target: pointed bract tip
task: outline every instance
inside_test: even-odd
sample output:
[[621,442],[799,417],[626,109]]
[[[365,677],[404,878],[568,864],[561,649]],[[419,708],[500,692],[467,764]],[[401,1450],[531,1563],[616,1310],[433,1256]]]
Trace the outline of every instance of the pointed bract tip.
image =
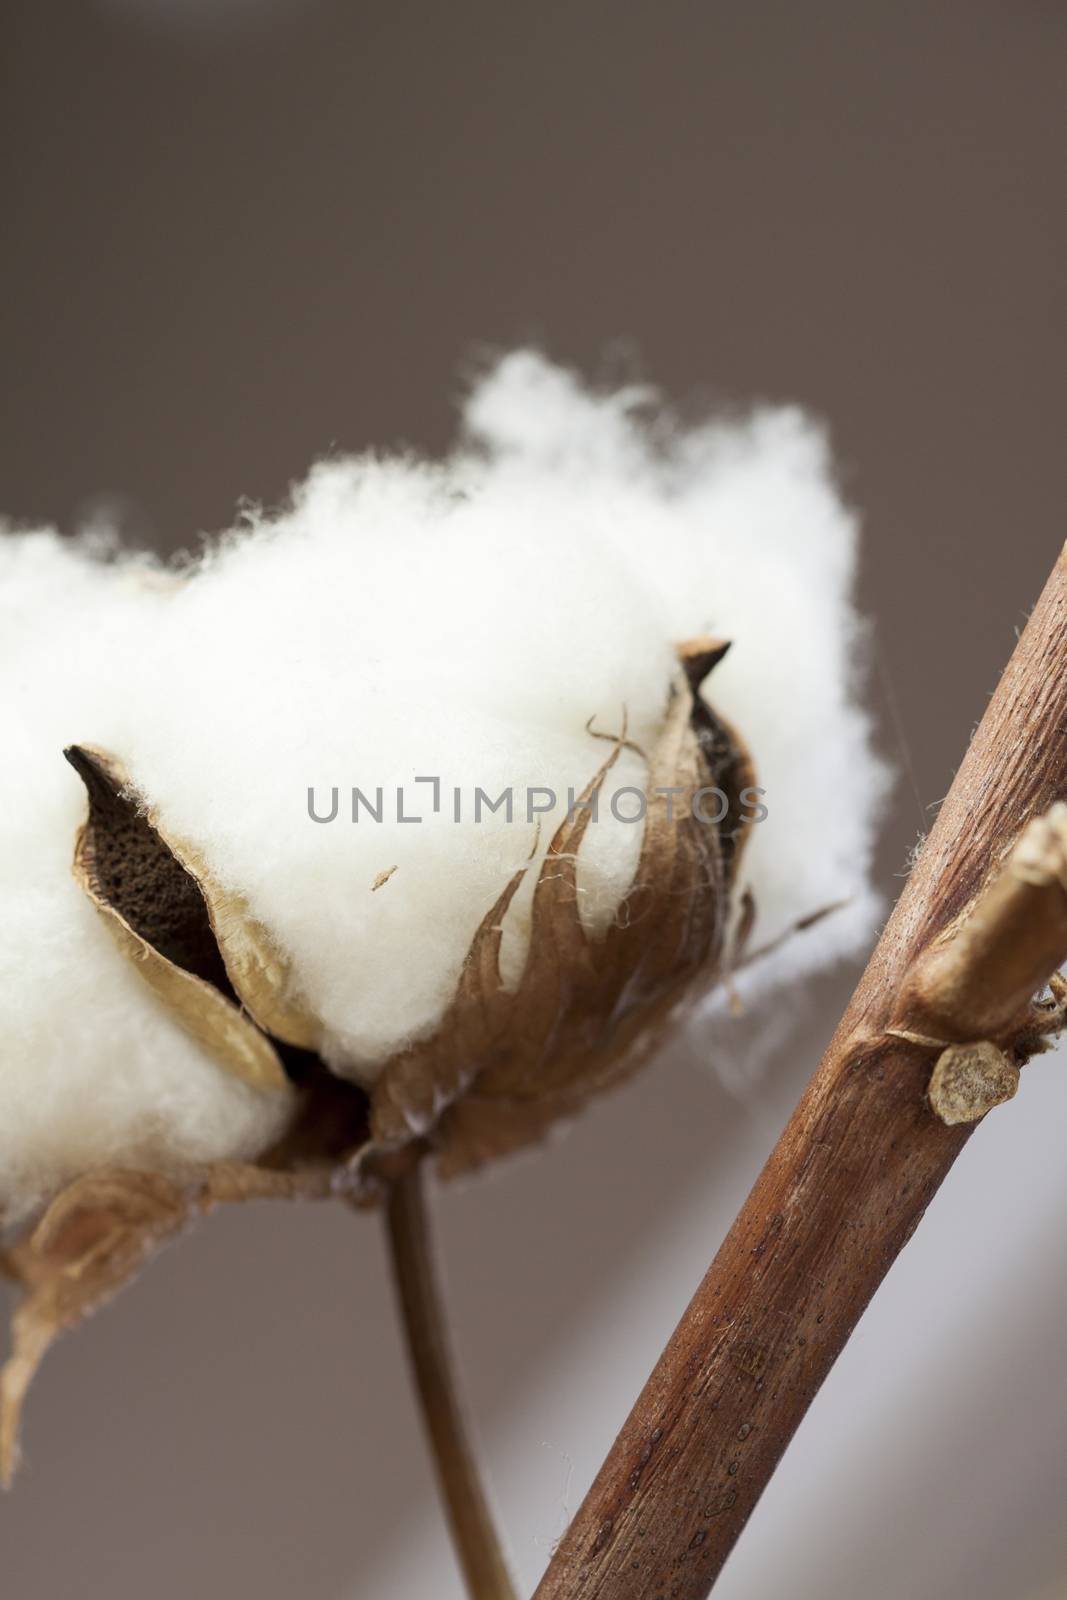
[[706,636],[699,636],[681,643],[676,649],[691,690],[695,694],[709,674],[723,659],[731,648],[732,641]]

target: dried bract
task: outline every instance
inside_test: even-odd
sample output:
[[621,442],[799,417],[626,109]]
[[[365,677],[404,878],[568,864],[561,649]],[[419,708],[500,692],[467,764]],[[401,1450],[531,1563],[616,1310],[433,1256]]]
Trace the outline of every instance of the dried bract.
[[[517,872],[478,928],[453,1003],[434,1035],[391,1059],[371,1092],[372,1146],[358,1158],[359,1176],[372,1171],[379,1154],[420,1140],[438,1153],[444,1174],[460,1172],[536,1138],[556,1119],[638,1066],[664,1021],[698,976],[705,986],[721,971],[733,884],[745,835],[740,792],[755,779],[744,747],[697,693],[701,677],[725,652],[714,641],[700,641],[680,651],[686,670],[678,675],[658,743],[648,757],[647,810],[642,848],[635,878],[603,937],[588,936],[578,913],[577,857],[590,814],[587,808],[618,755],[610,755],[548,847],[535,887],[529,953],[517,987],[505,988],[499,965],[502,920],[528,868]],[[723,828],[702,821],[693,799],[713,785],[728,798]]]

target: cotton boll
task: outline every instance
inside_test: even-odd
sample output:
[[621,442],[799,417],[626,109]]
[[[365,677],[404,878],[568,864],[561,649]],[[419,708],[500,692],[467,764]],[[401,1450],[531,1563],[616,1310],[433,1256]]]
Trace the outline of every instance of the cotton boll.
[[[461,445],[442,463],[362,456],[319,463],[277,514],[253,514],[180,573],[43,534],[0,539],[0,729],[20,780],[0,834],[9,918],[0,940],[3,996],[15,1012],[0,1087],[0,1205],[24,1209],[78,1169],[114,1160],[171,1171],[198,1161],[258,1154],[279,1135],[288,1107],[231,1079],[179,1030],[118,954],[70,875],[71,849],[86,801],[61,752],[71,740],[99,745],[121,759],[145,802],[266,931],[286,960],[292,994],[319,1022],[322,1056],[337,1073],[369,1085],[397,1052],[431,1036],[452,1001],[473,937],[513,874],[528,871],[503,920],[502,975],[517,987],[529,956],[533,886],[555,828],[611,755],[616,757],[578,852],[581,926],[597,936],[609,929],[638,867],[644,829],[612,813],[610,793],[648,784],[648,759],[663,729],[681,640],[709,633],[734,641],[706,692],[752,750],[769,817],[750,831],[741,880],[756,896],[755,946],[774,941],[798,920],[841,900],[849,906],[783,946],[751,975],[759,984],[851,951],[868,932],[873,908],[867,885],[874,811],[884,783],[852,692],[858,632],[850,605],[856,528],[835,490],[822,432],[792,408],[688,431],[652,412],[652,390],[597,395],[532,352],[515,353],[486,375],[467,401]],[[511,790],[514,813],[472,810],[476,789],[492,800]],[[350,813],[353,786],[381,805],[382,821]],[[308,789],[327,810],[337,790],[337,819],[315,823],[307,812]],[[527,812],[527,791],[548,789],[556,801],[537,818]]]

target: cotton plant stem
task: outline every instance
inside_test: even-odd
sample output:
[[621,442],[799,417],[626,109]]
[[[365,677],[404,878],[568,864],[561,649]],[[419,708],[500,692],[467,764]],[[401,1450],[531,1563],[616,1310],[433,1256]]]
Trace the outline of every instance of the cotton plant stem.
[[420,1168],[418,1164],[391,1183],[385,1209],[392,1264],[409,1356],[451,1533],[471,1600],[517,1600],[493,1524],[458,1401],[446,1336],[446,1326],[433,1261]]
[[[1003,863],[1025,826],[1067,793],[1067,567],[1061,555],[977,731],[925,847],[828,1050],[549,1565],[534,1600],[698,1600],[707,1595],[788,1443],[874,1292],[912,1233],[973,1127],[945,1125],[927,1101],[927,1085],[944,1040],[986,1039],[1024,1056],[1037,1026],[1032,991],[1067,958],[1067,928],[1055,837],[1038,850],[1038,870],[1003,881]],[[834,1507],[828,1503],[817,1538],[834,1538]],[[946,1292],[952,1292],[952,1254],[944,1262]],[[1063,815],[1056,811],[1048,826],[1058,836]]]

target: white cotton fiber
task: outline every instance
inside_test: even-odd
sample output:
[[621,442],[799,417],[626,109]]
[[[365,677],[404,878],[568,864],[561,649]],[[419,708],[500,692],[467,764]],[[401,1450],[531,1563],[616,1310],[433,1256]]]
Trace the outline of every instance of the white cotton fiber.
[[129,675],[151,643],[156,616],[165,599],[136,560],[113,567],[51,534],[0,535],[0,739],[4,764],[4,800],[0,831],[0,1212],[13,1220],[86,1168],[108,1162],[172,1171],[199,1160],[253,1155],[279,1133],[288,1109],[284,1100],[257,1093],[216,1067],[158,1004],[114,944],[72,874],[73,839],[85,815],[85,790],[61,754],[65,745],[98,727],[101,742],[120,749],[135,738]]
[[[61,756],[67,742],[95,743],[117,755],[171,832],[198,848],[217,879],[243,895],[290,959],[296,987],[325,1027],[325,1053],[337,1070],[368,1082],[391,1052],[433,1026],[450,999],[472,934],[511,874],[537,850],[613,748],[591,729],[652,748],[664,712],[677,641],[708,632],[734,640],[708,685],[711,699],[751,746],[769,818],[754,828],[742,874],[759,907],[753,944],[770,942],[800,917],[843,899],[849,907],[786,944],[766,969],[799,972],[853,949],[869,928],[872,815],[883,784],[853,692],[855,524],[836,494],[822,431],[791,408],[686,431],[651,413],[646,390],[597,397],[536,354],[507,356],[470,395],[461,445],[445,463],[367,456],[319,463],[280,513],[253,517],[176,578],[139,557],[110,558],[47,532],[0,539],[0,718],[10,786],[0,831],[5,916],[0,933],[0,985],[7,1022],[0,1075],[0,1206],[24,1210],[63,1177],[104,1159],[179,1168],[188,1161],[255,1153],[278,1133],[278,1102],[244,1088],[202,1056],[125,964],[69,874],[74,834],[85,807],[80,782]],[[642,831],[602,810],[579,855],[583,918],[591,930],[607,926],[634,872]],[[516,978],[525,955],[532,874],[505,923],[505,967]],[[475,788],[494,798],[511,786],[516,812],[470,821]],[[561,802],[537,824],[526,821],[526,791],[551,787]],[[383,800],[385,821],[350,820],[351,788]],[[608,786],[644,785],[644,761],[626,749]],[[309,786],[321,815],[338,789],[338,818],[318,824],[307,815]],[[396,821],[397,786],[422,823]],[[457,788],[465,821],[452,820]]]

